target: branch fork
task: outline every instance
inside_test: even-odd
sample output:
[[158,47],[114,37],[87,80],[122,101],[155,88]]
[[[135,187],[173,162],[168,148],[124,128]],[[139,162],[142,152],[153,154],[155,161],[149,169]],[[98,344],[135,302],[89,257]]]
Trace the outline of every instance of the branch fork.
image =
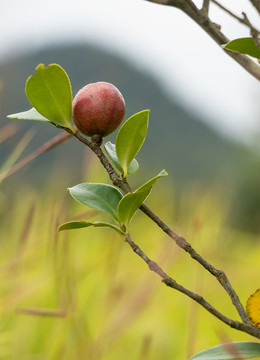
[[[124,239],[136,254],[147,264],[149,269],[158,275],[166,285],[181,292],[195,301],[220,320],[229,326],[236,329],[247,333],[260,339],[260,329],[259,329],[252,325],[240,300],[237,294],[233,288],[226,275],[223,271],[217,269],[203,258],[192,246],[184,237],[178,235],[171,229],[156,215],[144,204],[142,204],[139,209],[143,212],[167,234],[171,238],[175,241],[176,245],[183,249],[186,252],[196,261],[215,277],[227,293],[236,309],[242,321],[240,322],[230,319],[221,313],[210,304],[201,296],[187,289],[180,285],[163,270],[155,261],[151,260],[131,238],[130,234],[125,234]],[[125,194],[132,191],[132,190],[126,179],[122,179],[120,175],[116,171],[98,143],[92,142],[86,139],[77,132],[71,134],[86,145],[94,152],[107,172],[113,184],[122,190]]]

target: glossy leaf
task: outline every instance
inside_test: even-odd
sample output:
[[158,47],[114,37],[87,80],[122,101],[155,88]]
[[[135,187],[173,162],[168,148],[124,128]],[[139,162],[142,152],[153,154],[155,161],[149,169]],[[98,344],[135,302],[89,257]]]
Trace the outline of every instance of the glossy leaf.
[[158,175],[147,182],[139,188],[132,193],[129,193],[124,196],[121,200],[118,205],[118,216],[121,223],[125,225],[128,232],[128,227],[131,219],[135,213],[148,196],[155,182],[161,177],[166,176],[168,175],[166,171],[162,170]]
[[93,226],[94,227],[104,227],[111,228],[114,230],[115,230],[121,234],[123,234],[123,232],[121,229],[114,225],[109,223],[101,222],[95,222],[77,221],[69,221],[71,222],[67,222],[59,226],[58,231],[69,230],[80,229]]
[[47,66],[40,64],[36,69],[35,74],[29,77],[26,83],[26,87],[25,91],[29,100],[35,109],[44,117],[56,124],[69,128],[75,132],[75,131],[72,125],[72,92],[69,78],[63,68],[56,64],[52,64]]
[[242,38],[236,39],[231,41],[225,45],[222,46],[224,49],[229,50],[236,52],[243,53],[241,54],[246,54],[255,58],[260,59],[260,50],[256,44],[255,43],[254,39],[250,37],[246,38]]
[[[104,148],[105,148],[107,154],[117,170],[122,174],[123,172],[123,170],[121,166],[117,157],[115,144],[114,144],[109,141],[104,144]],[[136,159],[134,158],[130,164],[127,171],[128,175],[130,175],[134,174],[138,171],[139,167],[139,165]]]
[[117,222],[118,220],[117,211],[117,207],[120,200],[121,200],[122,196],[121,192],[116,188],[110,185],[105,184],[93,183],[82,183],[68,189],[73,198],[79,202],[92,208],[100,210],[105,212],[111,215]]
[[204,350],[195,355],[190,358],[190,360],[232,360],[236,358],[243,359],[260,358],[260,343],[252,342],[235,342],[231,343],[225,344],[215,346],[209,349]]
[[14,120],[32,120],[37,121],[50,122],[51,121],[41,115],[35,108],[33,108],[27,111],[9,115],[7,117]]
[[147,133],[148,125],[149,114],[149,110],[144,110],[132,116],[123,124],[118,133],[116,140],[116,151],[118,160],[123,170],[123,176],[126,177],[128,173],[128,168],[130,164],[133,160],[139,151],[145,139]]

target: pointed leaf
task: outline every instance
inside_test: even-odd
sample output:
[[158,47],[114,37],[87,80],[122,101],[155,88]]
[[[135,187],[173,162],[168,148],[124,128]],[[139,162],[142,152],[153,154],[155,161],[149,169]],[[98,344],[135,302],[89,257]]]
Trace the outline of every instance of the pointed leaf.
[[97,227],[106,227],[111,228],[114,230],[115,230],[121,234],[123,234],[123,232],[121,229],[114,225],[109,223],[101,222],[95,222],[77,221],[69,221],[71,222],[67,222],[59,226],[58,231],[69,230],[84,228],[92,226]]
[[148,196],[154,184],[160,177],[167,176],[167,172],[163,169],[158,175],[147,182],[139,188],[132,193],[129,193],[124,196],[121,200],[118,205],[118,216],[122,224],[124,224],[128,231],[128,226],[130,222],[131,219],[137,210]]
[[256,44],[255,43],[254,39],[250,37],[246,38],[242,38],[236,39],[231,41],[225,45],[222,46],[224,49],[245,54],[246,54],[255,58],[260,59],[260,50]]
[[41,63],[36,69],[35,74],[29,77],[26,83],[26,87],[25,91],[29,100],[35,109],[44,117],[56,124],[69,128],[75,132],[75,131],[72,125],[72,92],[69,78],[63,68],[56,64],[51,64],[46,67]]
[[123,176],[126,177],[127,175],[128,167],[139,151],[145,139],[147,132],[148,126],[149,110],[144,110],[132,116],[123,124],[118,133],[116,140],[116,149],[117,157],[121,166],[123,170]]
[[68,189],[73,198],[79,202],[92,208],[100,210],[110,214],[117,222],[118,218],[117,213],[117,208],[118,204],[122,197],[121,192],[116,188],[110,185],[105,184],[93,183],[82,183]]
[[236,358],[243,359],[260,358],[260,343],[252,342],[234,342],[232,343],[224,344],[215,346],[209,349],[204,350],[191,357],[190,360],[232,360]]
[[35,108],[30,109],[30,110],[14,114],[9,115],[6,117],[15,120],[32,120],[37,121],[50,122],[51,121],[41,115]]
[[[121,173],[123,173],[123,170],[121,166],[117,157],[115,144],[114,144],[109,141],[104,144],[104,148],[105,148],[107,154],[113,163],[116,169]],[[127,171],[128,175],[130,175],[134,174],[138,171],[139,167],[139,165],[136,159],[134,158],[130,164]]]

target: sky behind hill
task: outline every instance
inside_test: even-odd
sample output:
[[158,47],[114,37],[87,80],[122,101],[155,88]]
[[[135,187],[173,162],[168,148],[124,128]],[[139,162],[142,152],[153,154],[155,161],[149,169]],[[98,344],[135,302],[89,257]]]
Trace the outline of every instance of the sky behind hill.
[[[260,111],[258,83],[228,56],[194,23],[178,10],[171,7],[161,6],[141,0],[77,0],[73,1],[65,0],[45,0],[44,2],[36,0],[9,0],[1,3],[0,8],[1,19],[0,24],[0,61],[8,56],[23,52],[27,52],[44,45],[68,41],[85,41],[109,48],[127,58],[134,64],[141,67],[146,71],[152,72],[171,95],[177,97],[187,105],[202,113],[202,118],[224,133],[244,139],[253,136],[259,129],[259,115]],[[213,20],[222,25],[223,32],[231,39],[249,35],[247,29],[231,19],[213,5],[210,13]],[[252,20],[259,23],[259,18],[253,8],[247,5],[248,0],[234,0],[228,2],[229,7],[239,16],[244,9]]]

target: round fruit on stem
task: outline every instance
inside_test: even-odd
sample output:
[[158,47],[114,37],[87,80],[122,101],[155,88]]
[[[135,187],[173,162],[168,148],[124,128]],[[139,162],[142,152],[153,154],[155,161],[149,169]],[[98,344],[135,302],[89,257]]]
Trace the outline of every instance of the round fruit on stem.
[[91,83],[83,87],[76,95],[73,100],[73,120],[77,128],[84,134],[88,136],[92,136],[97,134],[104,137],[110,134],[116,130],[124,119],[125,113],[125,102],[123,96],[115,86],[110,83],[104,82],[97,82],[95,83]]

